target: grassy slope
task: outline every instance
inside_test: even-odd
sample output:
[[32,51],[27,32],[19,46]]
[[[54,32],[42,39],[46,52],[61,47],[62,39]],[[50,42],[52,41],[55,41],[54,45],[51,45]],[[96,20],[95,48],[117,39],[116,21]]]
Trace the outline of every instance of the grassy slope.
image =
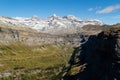
[[13,73],[11,74],[13,75],[10,79],[10,76],[8,79],[4,79],[0,78],[3,80],[11,80],[16,78],[20,78],[19,80],[50,80],[55,76],[61,71],[62,67],[66,65],[73,50],[72,46],[71,45],[61,44],[51,45],[47,44],[41,45],[31,46],[27,45],[17,42],[9,45],[5,45],[1,44],[0,47],[0,70],[1,74],[7,72]]

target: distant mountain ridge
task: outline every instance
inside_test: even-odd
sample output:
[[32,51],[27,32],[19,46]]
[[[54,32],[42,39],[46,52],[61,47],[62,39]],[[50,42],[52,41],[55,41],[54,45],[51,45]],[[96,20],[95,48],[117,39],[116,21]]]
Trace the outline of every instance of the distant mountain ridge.
[[53,15],[44,19],[39,19],[39,17],[35,16],[34,16],[30,18],[18,17],[12,18],[8,17],[0,16],[0,21],[4,23],[10,24],[14,26],[18,25],[22,25],[23,29],[24,27],[34,29],[41,32],[46,33],[56,34],[69,33],[74,33],[79,30],[81,30],[81,26],[82,27],[86,25],[101,25],[105,24],[101,21],[97,19],[91,19],[83,20],[79,19],[76,17],[72,15],[65,16],[61,17],[56,15],[57,14],[53,14]]

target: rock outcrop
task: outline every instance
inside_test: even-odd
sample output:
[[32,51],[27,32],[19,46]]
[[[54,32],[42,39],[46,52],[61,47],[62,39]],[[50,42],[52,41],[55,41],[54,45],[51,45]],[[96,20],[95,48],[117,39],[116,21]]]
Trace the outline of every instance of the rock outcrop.
[[75,49],[71,58],[69,62],[70,66],[66,69],[64,70],[65,72],[63,76],[64,76],[64,80],[120,80],[120,25],[113,25],[115,26],[102,32],[97,35],[92,35],[87,39],[89,40],[83,40],[83,44],[79,47],[75,48]]

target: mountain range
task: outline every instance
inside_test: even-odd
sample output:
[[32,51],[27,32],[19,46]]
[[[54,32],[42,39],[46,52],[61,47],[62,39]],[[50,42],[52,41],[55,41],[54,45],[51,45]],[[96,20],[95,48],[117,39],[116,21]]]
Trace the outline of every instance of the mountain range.
[[105,24],[101,21],[97,19],[88,19],[82,20],[72,15],[65,16],[61,17],[56,15],[57,14],[53,14],[52,16],[42,19],[38,18],[40,17],[34,16],[30,18],[18,17],[11,18],[11,17],[0,16],[0,22],[3,24],[7,24],[6,26],[10,27],[11,28],[18,28],[22,29],[23,28],[27,28],[35,30],[39,32],[45,33],[56,34],[60,34],[71,33],[69,34],[75,33],[81,31],[83,26],[90,25],[103,25]]

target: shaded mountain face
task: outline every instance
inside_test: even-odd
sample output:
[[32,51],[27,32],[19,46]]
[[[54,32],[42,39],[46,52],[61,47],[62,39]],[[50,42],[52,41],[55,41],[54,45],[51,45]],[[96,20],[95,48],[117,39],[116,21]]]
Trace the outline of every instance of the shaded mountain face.
[[54,15],[51,16],[47,18],[43,19],[39,19],[39,17],[35,16],[34,16],[31,18],[27,18],[19,17],[13,18],[0,16],[0,21],[6,24],[10,24],[11,26],[12,27],[20,25],[19,27],[24,28],[30,28],[38,31],[41,32],[52,34],[57,34],[72,33],[76,33],[77,31],[81,31],[82,29],[80,28],[86,25],[104,25],[102,24],[104,23],[99,20],[95,19],[81,20],[76,17],[72,15],[65,16],[61,17],[54,14]]
[[53,35],[45,33],[36,32],[35,30],[27,29],[21,29],[17,28],[19,29],[10,28],[6,28],[2,26],[1,28],[0,26],[0,44],[10,44],[16,42],[20,42],[25,44],[34,45],[49,44],[65,43],[66,44],[79,45],[80,39],[79,35],[81,35],[81,33],[74,34],[58,35]]
[[97,35],[92,35],[87,39],[89,40],[84,40],[82,45],[79,47],[75,48],[75,49],[71,58],[69,62],[70,66],[66,69],[64,76],[64,80],[120,80],[120,25],[113,25],[115,26],[111,28],[104,31],[100,33],[96,36]]

